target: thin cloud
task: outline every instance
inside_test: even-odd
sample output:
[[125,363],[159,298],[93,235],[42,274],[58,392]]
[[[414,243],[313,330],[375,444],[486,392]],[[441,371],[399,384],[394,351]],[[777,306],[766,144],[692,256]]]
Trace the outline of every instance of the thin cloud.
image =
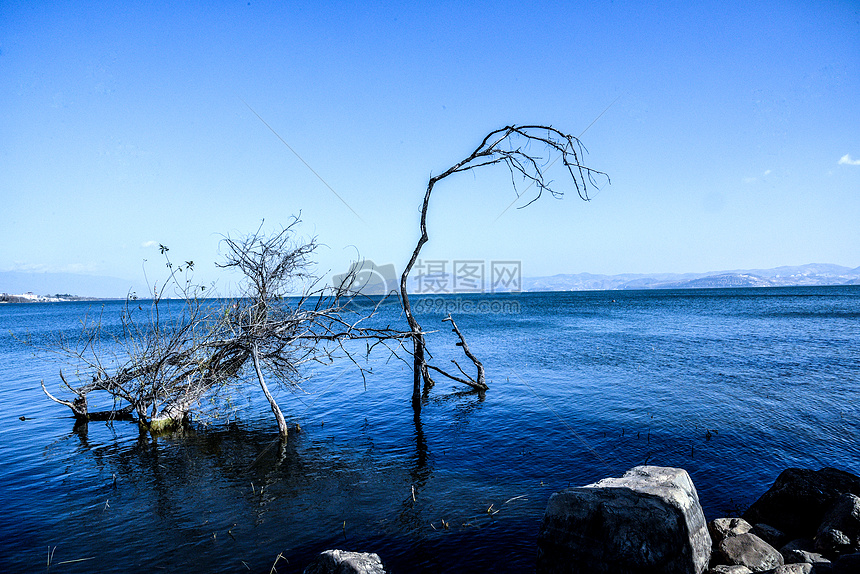
[[53,265],[38,263],[15,262],[8,270],[25,273],[58,273],[81,274],[96,274],[99,270],[96,264],[90,263],[72,263],[61,265]]
[[12,271],[30,273],[44,273],[49,271],[48,265],[37,263],[14,262],[12,266],[7,270]]
[[78,274],[91,274],[95,273],[99,270],[96,265],[92,263],[83,264],[81,263],[71,263],[59,267],[59,272]]
[[854,161],[849,154],[844,154],[846,155],[842,156],[838,162],[838,164],[843,165],[851,165],[860,166],[860,159]]
[[154,247],[158,245],[158,242],[150,240],[150,241],[143,242],[141,245],[142,248],[147,248]]

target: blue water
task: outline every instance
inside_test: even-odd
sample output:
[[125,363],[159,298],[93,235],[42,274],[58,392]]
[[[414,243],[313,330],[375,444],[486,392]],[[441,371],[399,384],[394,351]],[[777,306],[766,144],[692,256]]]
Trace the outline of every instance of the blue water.
[[[449,309],[486,368],[490,390],[482,397],[441,380],[425,399],[420,418],[411,409],[411,371],[403,364],[378,355],[366,383],[346,362],[315,369],[301,392],[281,390],[276,394],[290,425],[301,424],[283,448],[277,443],[274,419],[255,387],[239,388],[219,399],[219,417],[198,418],[191,433],[162,439],[140,434],[134,423],[93,423],[75,431],[67,409],[44,398],[38,381],[57,391],[62,357],[36,351],[20,339],[43,343],[51,332],[74,334],[84,313],[103,313],[104,322],[116,321],[118,302],[0,305],[0,572],[43,569],[52,550],[52,572],[122,572],[148,570],[195,572],[268,572],[277,559],[277,572],[299,572],[315,553],[332,547],[378,552],[393,572],[526,571],[533,569],[536,537],[547,499],[553,491],[615,475],[641,463],[684,467],[690,472],[708,518],[734,513],[752,503],[784,468],[832,466],[860,474],[860,287],[544,293],[423,300],[420,322],[430,331],[429,345],[439,365],[458,357],[443,313]],[[383,310],[396,321],[396,307]]]

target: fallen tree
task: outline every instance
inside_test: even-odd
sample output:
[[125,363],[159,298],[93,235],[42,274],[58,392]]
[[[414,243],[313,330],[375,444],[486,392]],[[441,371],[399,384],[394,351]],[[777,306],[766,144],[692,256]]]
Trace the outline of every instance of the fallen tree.
[[[389,326],[367,326],[379,307],[350,305],[360,295],[338,287],[319,287],[319,281],[309,273],[310,258],[317,246],[315,240],[296,241],[294,230],[299,220],[270,235],[258,232],[236,239],[225,237],[226,255],[221,267],[242,272],[239,297],[228,300],[205,300],[199,296],[206,291],[186,278],[193,267],[193,261],[175,267],[167,256],[168,248],[161,246],[171,276],[160,288],[154,288],[152,301],[143,302],[129,296],[122,312],[119,334],[105,333],[100,319],[85,322],[76,342],[58,340],[57,349],[73,360],[78,384],[73,385],[60,373],[64,387],[75,397],[71,400],[57,398],[41,383],[47,397],[71,409],[78,422],[133,414],[142,428],[153,432],[175,428],[188,419],[192,410],[202,399],[230,386],[256,381],[269,403],[282,438],[289,434],[285,419],[266,382],[266,374],[286,387],[297,387],[303,379],[301,367],[309,362],[330,363],[337,357],[349,357],[363,375],[367,368],[357,360],[355,349],[346,347],[346,341],[362,340],[367,355],[379,344],[398,356],[402,339],[412,336]],[[115,408],[107,416],[88,412],[88,395],[102,391],[114,399]],[[304,286],[299,297],[287,297],[301,282]],[[169,289],[180,296],[176,300],[165,297]]]

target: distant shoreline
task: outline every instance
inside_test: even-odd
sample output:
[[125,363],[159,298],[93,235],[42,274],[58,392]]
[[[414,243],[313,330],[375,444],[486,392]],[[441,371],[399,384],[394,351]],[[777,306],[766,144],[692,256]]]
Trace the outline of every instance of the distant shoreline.
[[66,294],[46,295],[44,296],[36,295],[31,292],[21,294],[14,294],[0,293],[0,304],[36,303],[57,302],[91,301],[110,300],[120,300],[118,299],[111,299],[92,297],[81,296]]

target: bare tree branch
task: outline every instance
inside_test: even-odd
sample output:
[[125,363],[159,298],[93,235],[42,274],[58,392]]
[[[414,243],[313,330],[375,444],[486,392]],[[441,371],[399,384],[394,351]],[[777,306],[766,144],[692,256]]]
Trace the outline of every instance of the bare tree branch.
[[[578,196],[587,202],[589,189],[597,187],[596,178],[608,178],[605,173],[589,168],[580,161],[585,151],[578,138],[546,125],[511,125],[489,132],[472,153],[440,174],[430,178],[425,192],[421,209],[420,226],[421,235],[400,280],[400,297],[411,332],[413,345],[413,407],[420,409],[421,381],[428,387],[433,386],[433,381],[429,374],[430,369],[470,385],[477,382],[454,377],[438,368],[428,365],[425,334],[413,314],[408,295],[408,277],[417,260],[423,246],[429,239],[427,228],[427,216],[431,194],[436,184],[451,175],[503,163],[510,172],[513,187],[519,197],[516,182],[518,178],[536,189],[535,196],[525,205],[529,205],[547,192],[558,199],[564,196],[564,191],[547,178],[545,172],[553,156],[559,158]],[[545,159],[531,151],[532,146],[539,147],[548,155]],[[467,347],[460,333],[456,331],[459,335],[465,352]],[[476,359],[467,352],[467,356],[475,363]],[[479,378],[482,373],[482,366],[479,370]]]
[[[78,419],[89,420],[86,395],[100,391],[124,402],[136,413],[140,426],[150,430],[172,428],[185,419],[202,398],[230,385],[246,383],[245,370],[250,359],[254,375],[275,416],[281,437],[287,437],[286,421],[266,382],[266,376],[288,388],[298,388],[306,375],[301,367],[309,363],[331,363],[337,358],[348,357],[364,377],[371,369],[357,360],[357,352],[349,342],[365,342],[367,354],[380,345],[399,359],[403,341],[413,336],[388,325],[369,325],[381,302],[370,308],[352,304],[358,295],[342,288],[319,287],[319,279],[310,274],[311,258],[317,246],[315,239],[300,241],[295,238],[295,228],[300,221],[296,217],[290,225],[271,234],[262,233],[262,226],[247,236],[223,238],[226,253],[219,267],[239,270],[244,278],[237,298],[227,301],[204,301],[197,297],[201,291],[185,275],[193,264],[192,260],[179,267],[171,263],[165,246],[161,246],[169,271],[168,281],[153,287],[153,298],[146,309],[136,299],[128,298],[121,314],[122,334],[110,338],[101,330],[101,319],[83,325],[76,347],[58,339],[59,350],[74,360],[79,379],[90,379],[75,386],[68,384],[61,372],[61,379],[77,398],[73,402],[56,398],[43,386],[44,392],[52,400],[70,408]],[[165,298],[169,288],[181,297],[175,300]],[[290,297],[294,289],[300,289],[301,295]]]

